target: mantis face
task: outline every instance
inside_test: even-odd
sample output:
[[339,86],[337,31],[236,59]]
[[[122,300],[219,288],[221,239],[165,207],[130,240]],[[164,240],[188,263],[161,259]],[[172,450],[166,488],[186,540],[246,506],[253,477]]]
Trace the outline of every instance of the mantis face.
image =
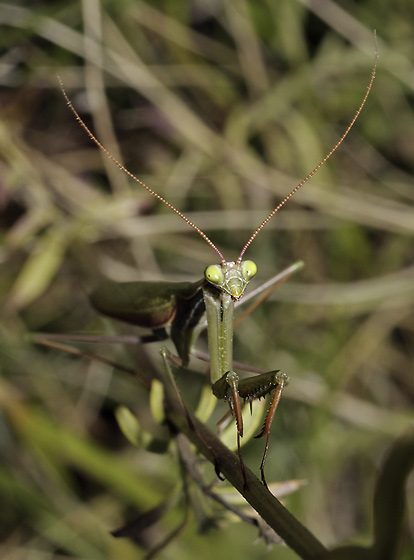
[[246,287],[249,282],[257,273],[257,266],[253,261],[247,260],[241,262],[237,261],[233,262],[223,262],[217,265],[210,265],[205,269],[204,276],[207,281],[221,291],[229,294],[235,302],[240,299],[243,294]]

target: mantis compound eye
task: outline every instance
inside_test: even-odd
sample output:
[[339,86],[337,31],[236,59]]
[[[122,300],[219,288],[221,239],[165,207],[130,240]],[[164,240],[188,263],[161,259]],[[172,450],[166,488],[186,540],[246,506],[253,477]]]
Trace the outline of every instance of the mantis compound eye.
[[205,270],[204,275],[206,279],[210,282],[214,284],[222,285],[224,280],[224,276],[221,267],[217,265],[209,265]]
[[256,275],[257,271],[257,266],[253,261],[247,260],[242,263],[242,270],[243,278],[247,281],[249,281]]

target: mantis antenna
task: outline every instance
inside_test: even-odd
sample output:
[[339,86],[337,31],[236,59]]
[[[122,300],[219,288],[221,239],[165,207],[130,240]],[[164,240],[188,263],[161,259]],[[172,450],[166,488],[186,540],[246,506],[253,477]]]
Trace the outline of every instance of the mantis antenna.
[[223,263],[225,262],[224,256],[206,234],[197,226],[174,206],[161,196],[137,178],[116,159],[99,141],[90,130],[79,115],[73,106],[64,88],[61,78],[57,75],[62,92],[68,106],[76,117],[76,119],[92,140],[116,165],[132,179],[174,212],[196,231],[210,246],[218,255]]
[[376,35],[375,36],[375,58],[370,80],[364,98],[347,128],[341,137],[338,141],[320,163],[295,187],[272,211],[263,221],[251,236],[243,248],[236,262],[241,263],[244,253],[258,234],[278,211],[282,208],[291,197],[313,176],[334,153],[342,143],[350,131],[362,110],[370,93],[376,73],[378,54]]

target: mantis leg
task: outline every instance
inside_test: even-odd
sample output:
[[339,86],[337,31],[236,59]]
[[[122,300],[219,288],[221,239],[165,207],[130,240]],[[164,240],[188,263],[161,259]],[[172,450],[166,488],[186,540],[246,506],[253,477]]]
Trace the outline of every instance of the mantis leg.
[[182,368],[181,360],[169,351],[166,347],[162,347],[160,352],[165,364],[169,379],[172,385],[181,407],[185,415],[188,425],[197,435],[209,449],[213,457],[216,475],[222,480],[224,480],[220,473],[220,468],[214,449],[205,440],[198,431],[195,426],[188,411],[172,370],[171,363],[172,363]]
[[288,381],[288,376],[279,370],[276,370],[245,379],[240,380],[235,372],[229,371],[218,381],[213,386],[213,391],[217,398],[227,400],[231,410],[236,417],[238,451],[242,470],[244,476],[244,466],[242,458],[240,443],[240,439],[243,435],[243,423],[241,413],[241,407],[240,398],[245,402],[251,402],[256,399],[259,399],[276,390],[271,402],[261,433],[257,437],[262,437],[266,434],[266,441],[265,448],[260,468],[262,483],[267,486],[264,473],[264,467],[269,445],[270,432],[273,419],[282,394],[283,389]]
[[228,402],[232,413],[235,416],[237,428],[237,444],[240,466],[242,471],[244,488],[247,484],[247,482],[242,454],[240,439],[243,435],[243,420],[241,411],[241,407],[239,389],[239,379],[237,375],[234,371],[229,371],[213,386],[213,392],[217,397],[216,391],[218,391],[220,386],[217,386],[217,383],[223,384],[223,380],[226,384],[226,396],[225,398]]
[[164,336],[163,329],[158,329],[153,334],[147,335],[98,335],[76,334],[41,333],[30,335],[31,340],[36,343],[46,340],[52,341],[92,343],[110,344],[114,344],[118,343],[123,344],[143,344],[166,340],[168,337],[166,332]]
[[267,455],[269,444],[270,433],[271,427],[276,410],[281,398],[282,392],[287,382],[287,377],[283,374],[279,379],[279,383],[277,387],[266,416],[264,424],[261,433],[254,437],[260,438],[266,435],[266,440],[265,447],[260,467],[261,477],[263,484],[267,486],[265,479],[264,471],[264,467]]
[[181,407],[186,417],[189,426],[193,431],[195,428],[187,408],[185,404],[171,367],[171,362],[179,367],[180,367],[181,363],[180,359],[169,351],[166,347],[162,347],[160,351],[162,357],[168,374],[169,379],[172,385]]
[[272,295],[275,290],[287,281],[290,277],[304,266],[303,261],[297,261],[287,268],[283,270],[255,289],[244,296],[243,300],[236,302],[235,306],[236,308],[259,296],[245,311],[234,320],[234,329],[249,315]]

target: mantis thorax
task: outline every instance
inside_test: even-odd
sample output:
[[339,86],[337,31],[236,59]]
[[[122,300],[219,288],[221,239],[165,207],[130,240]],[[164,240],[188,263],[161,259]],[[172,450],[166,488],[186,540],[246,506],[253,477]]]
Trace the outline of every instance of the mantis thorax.
[[233,300],[238,300],[243,294],[248,283],[257,274],[257,266],[253,261],[247,260],[241,262],[237,261],[233,262],[223,262],[220,264],[208,266],[205,270],[204,275],[205,279],[211,284],[220,290],[230,295]]

